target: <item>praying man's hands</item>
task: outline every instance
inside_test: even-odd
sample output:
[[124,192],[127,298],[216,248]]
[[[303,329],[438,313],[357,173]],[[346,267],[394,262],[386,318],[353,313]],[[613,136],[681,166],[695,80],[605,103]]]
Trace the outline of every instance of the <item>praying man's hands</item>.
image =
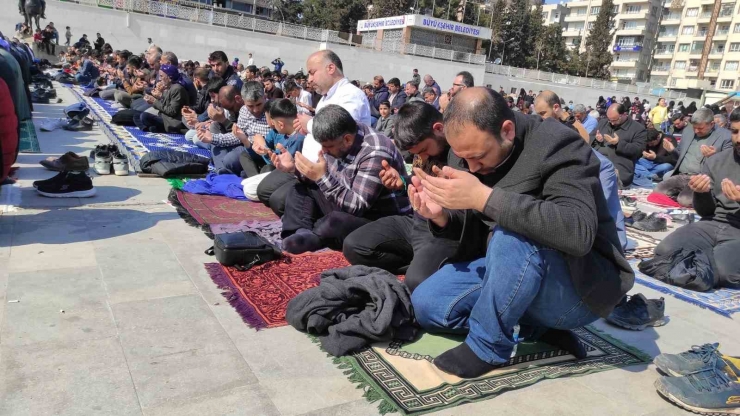
[[294,173],[296,168],[294,159],[282,144],[277,144],[276,148],[282,153],[276,154],[268,148],[267,153],[269,157],[272,164],[279,170],[286,173]]
[[672,152],[675,150],[675,146],[673,144],[668,138],[664,138],[663,141],[663,147],[666,151],[671,152]]
[[243,145],[247,148],[251,147],[251,143],[248,138],[248,137],[239,126],[236,123],[232,125],[232,134],[240,140]]
[[381,161],[382,168],[379,174],[381,181],[386,188],[390,190],[399,190],[403,189],[403,182],[397,170],[389,165],[389,163],[385,160]]
[[601,132],[597,130],[597,132],[595,136],[595,138],[598,142],[602,142],[604,141],[604,137],[601,133]]
[[267,155],[268,148],[265,140],[262,135],[254,135],[252,141],[252,150],[256,153],[260,155]]
[[206,130],[198,129],[196,134],[199,140],[204,143],[211,143],[212,141],[212,135],[210,131]]
[[610,145],[617,145],[619,141],[619,138],[617,134],[615,133],[614,132],[614,136],[606,135],[603,136],[605,142]]
[[302,134],[308,134],[308,123],[312,118],[311,116],[301,113],[299,113],[293,124],[295,129]]
[[708,175],[704,174],[697,175],[693,175],[690,179],[688,185],[690,189],[696,193],[705,193],[710,191],[711,185],[711,179]]
[[740,202],[740,185],[736,185],[728,178],[724,178],[721,183],[722,190],[724,195],[729,199],[736,202]]
[[702,154],[705,158],[709,157],[713,155],[717,152],[716,148],[713,146],[700,145],[700,150]]
[[295,167],[303,176],[315,182],[321,179],[327,170],[327,164],[322,150],[316,163],[309,160],[299,152],[296,152],[295,157]]
[[438,227],[443,227],[447,224],[448,218],[442,207],[438,204],[432,201],[424,191],[421,179],[417,176],[413,176],[411,179],[411,183],[408,187],[408,197],[414,211],[423,217],[434,222]]
[[149,104],[153,104],[156,100],[156,99],[154,96],[150,95],[146,95],[142,98]]
[[214,121],[219,123],[223,123],[226,119],[225,112],[224,114],[224,109],[220,107],[217,107],[211,103],[208,107],[207,112],[210,119]]
[[490,195],[493,190],[480,182],[479,179],[470,173],[458,170],[445,166],[442,170],[434,166],[433,171],[437,176],[428,175],[418,168],[414,168],[414,172],[421,180],[423,187],[423,192],[434,202],[444,208],[464,210],[465,209],[472,209],[482,212]]

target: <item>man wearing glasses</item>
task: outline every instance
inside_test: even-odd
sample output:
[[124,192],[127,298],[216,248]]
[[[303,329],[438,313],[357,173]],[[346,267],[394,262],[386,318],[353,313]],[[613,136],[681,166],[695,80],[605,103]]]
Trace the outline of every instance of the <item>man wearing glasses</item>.
[[447,93],[442,95],[439,99],[439,110],[443,112],[449,103],[454,97],[457,94],[464,89],[474,87],[474,79],[471,73],[467,71],[459,72],[453,81],[452,87]]

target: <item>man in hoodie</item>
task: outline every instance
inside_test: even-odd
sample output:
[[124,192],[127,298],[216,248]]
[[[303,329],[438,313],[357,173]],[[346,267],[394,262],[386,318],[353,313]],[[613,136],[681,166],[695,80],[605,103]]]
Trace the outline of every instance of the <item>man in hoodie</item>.
[[373,80],[374,92],[374,96],[373,100],[370,104],[378,111],[381,102],[388,101],[389,96],[389,92],[388,88],[385,84],[384,78],[380,75],[376,75]]

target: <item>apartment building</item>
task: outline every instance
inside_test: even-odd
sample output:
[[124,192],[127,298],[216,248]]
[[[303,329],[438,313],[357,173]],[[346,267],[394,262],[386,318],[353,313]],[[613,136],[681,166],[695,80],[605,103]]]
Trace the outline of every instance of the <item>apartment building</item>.
[[730,1],[720,0],[674,0],[665,4],[651,72],[651,82],[680,89],[689,88],[714,89],[728,91],[736,91],[740,82],[738,69],[740,62],[740,4],[734,0]]
[[[614,23],[616,31],[611,47],[613,55],[613,63],[610,69],[614,79],[638,82],[644,81],[648,77],[652,51],[654,46],[659,25],[661,8],[661,0],[617,0],[614,5],[615,17]],[[560,23],[563,28],[563,36],[568,47],[584,53],[587,35],[593,26],[601,9],[601,0],[581,0],[553,5],[547,5],[543,10],[543,20],[546,25]]]

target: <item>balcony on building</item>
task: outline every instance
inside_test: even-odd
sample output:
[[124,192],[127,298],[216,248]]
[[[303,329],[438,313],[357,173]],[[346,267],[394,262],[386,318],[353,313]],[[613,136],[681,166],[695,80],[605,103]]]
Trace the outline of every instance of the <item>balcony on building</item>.
[[700,23],[709,23],[711,19],[712,13],[712,11],[702,11],[697,18],[697,22]]
[[665,65],[661,66],[653,66],[653,67],[651,71],[651,75],[668,75],[670,71],[670,65]]
[[675,49],[661,48],[657,48],[655,54],[657,56],[666,56],[670,57],[675,53]]
[[718,22],[729,22],[732,20],[733,14],[734,5],[722,5],[717,19]]
[[670,12],[666,13],[664,12],[662,20],[664,22],[671,21],[675,21],[677,22],[681,20],[681,13],[679,12]]
[[705,27],[703,27],[703,28],[695,32],[694,37],[702,38],[706,38],[708,36],[709,30]]

